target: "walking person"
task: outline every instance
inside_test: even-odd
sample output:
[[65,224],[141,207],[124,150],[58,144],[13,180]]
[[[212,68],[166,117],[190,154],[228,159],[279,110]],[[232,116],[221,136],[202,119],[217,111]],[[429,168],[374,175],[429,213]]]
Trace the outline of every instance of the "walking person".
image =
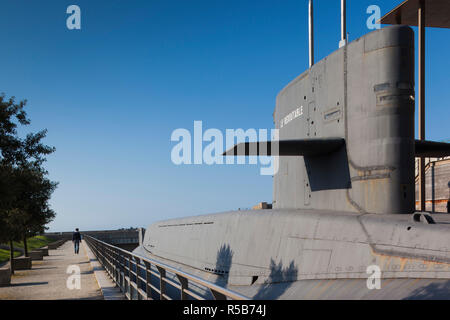
[[79,253],[79,245],[81,241],[81,235],[78,228],[76,228],[74,233],[73,234],[72,240],[74,244],[75,255]]

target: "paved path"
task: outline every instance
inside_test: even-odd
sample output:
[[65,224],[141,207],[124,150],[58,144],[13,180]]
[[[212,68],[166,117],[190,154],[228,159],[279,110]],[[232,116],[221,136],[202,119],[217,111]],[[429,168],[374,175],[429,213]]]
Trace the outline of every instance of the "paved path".
[[[70,299],[93,300],[104,299],[96,279],[84,246],[80,246],[80,252],[78,255],[74,254],[72,242],[68,241],[57,250],[49,250],[49,256],[45,257],[43,261],[33,261],[32,270],[16,271],[12,278],[10,287],[0,287],[0,300],[10,299],[23,300],[51,300]],[[67,286],[67,281],[69,277],[74,275],[74,273],[67,273],[69,266],[79,267],[80,271],[80,280],[81,288],[70,290]]]

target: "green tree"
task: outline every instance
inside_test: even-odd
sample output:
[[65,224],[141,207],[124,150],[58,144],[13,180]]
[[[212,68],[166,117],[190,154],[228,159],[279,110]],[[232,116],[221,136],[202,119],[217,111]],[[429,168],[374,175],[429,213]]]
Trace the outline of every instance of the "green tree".
[[44,232],[48,223],[55,217],[54,211],[50,209],[48,202],[57,184],[46,178],[46,173],[39,168],[33,167],[22,167],[17,168],[18,174],[16,180],[17,188],[16,192],[17,196],[13,202],[13,206],[16,210],[13,216],[14,224],[18,230],[22,237],[26,256],[28,256],[27,242],[26,239]]
[[0,242],[9,241],[11,253],[11,269],[14,273],[13,256],[14,252],[13,241],[23,240],[25,248],[27,248],[26,241],[27,236],[32,236],[44,231],[46,225],[54,218],[55,214],[50,208],[48,202],[52,193],[56,187],[55,183],[46,178],[48,173],[42,166],[46,159],[46,156],[54,152],[54,148],[45,145],[41,142],[46,136],[46,130],[28,134],[23,140],[17,134],[18,125],[27,126],[30,122],[24,109],[27,100],[16,103],[14,97],[7,99],[3,93],[0,97],[0,170],[0,225]]

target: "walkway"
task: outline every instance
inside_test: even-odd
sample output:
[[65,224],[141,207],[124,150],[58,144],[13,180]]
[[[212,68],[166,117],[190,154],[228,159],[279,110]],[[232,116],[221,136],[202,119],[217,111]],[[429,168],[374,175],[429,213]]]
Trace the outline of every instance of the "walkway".
[[[32,270],[16,271],[12,278],[10,287],[0,287],[0,300],[10,299],[19,300],[58,300],[62,299],[93,300],[104,299],[96,279],[84,246],[80,246],[80,254],[74,255],[72,242],[68,241],[57,250],[49,250],[49,256],[45,257],[43,261],[33,261],[33,265]],[[69,266],[74,266],[73,269],[80,268],[80,289],[74,289],[70,290],[67,286],[67,280],[75,273],[67,273]],[[73,288],[76,281],[72,281]]]

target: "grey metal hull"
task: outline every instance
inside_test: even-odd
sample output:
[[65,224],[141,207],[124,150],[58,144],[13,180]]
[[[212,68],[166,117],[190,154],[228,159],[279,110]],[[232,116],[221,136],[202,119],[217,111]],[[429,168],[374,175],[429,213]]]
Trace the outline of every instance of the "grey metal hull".
[[[168,263],[186,271],[257,299],[391,299],[424,298],[439,294],[444,298],[450,299],[450,215],[434,215],[437,224],[430,225],[412,221],[411,215],[383,215],[295,210],[264,210],[260,211],[242,211],[178,219],[160,222],[152,225],[147,229],[143,245],[134,252]],[[381,272],[381,290],[368,290],[367,281],[370,276],[367,272],[369,266],[378,266]]]

